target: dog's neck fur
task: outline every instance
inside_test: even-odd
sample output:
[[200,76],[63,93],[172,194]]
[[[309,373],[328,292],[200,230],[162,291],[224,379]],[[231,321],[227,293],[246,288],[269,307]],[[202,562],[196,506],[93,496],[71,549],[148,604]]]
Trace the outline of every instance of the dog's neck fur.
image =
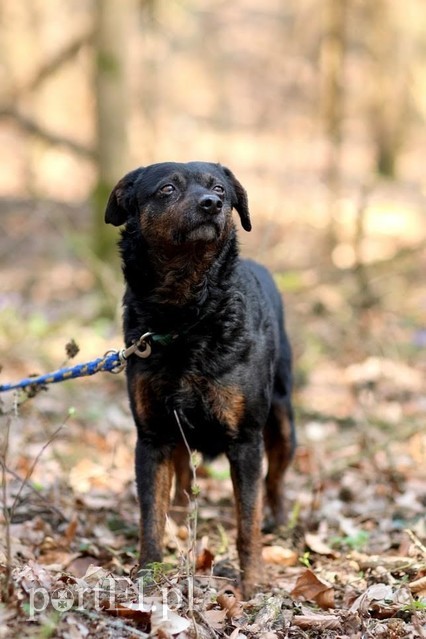
[[[229,281],[228,273],[232,272],[238,257],[238,247],[235,227],[221,243],[211,243],[206,246],[196,243],[189,247],[166,247],[153,249],[147,246],[142,237],[131,229],[125,229],[122,233],[121,248],[131,240],[134,250],[122,252],[124,277],[127,283],[127,296],[131,296],[133,305],[139,306],[141,316],[158,324],[167,325],[167,315],[171,311],[175,321],[180,317],[183,323],[192,321],[200,315],[202,306],[207,298],[214,299],[217,295],[216,291],[221,290],[221,281]],[[211,303],[210,308],[214,309],[215,305]]]
[[177,306],[183,306],[199,301],[204,295],[204,291],[208,280],[207,276],[210,272],[217,256],[217,247],[210,245],[206,247],[199,247],[195,245],[184,251],[157,251],[148,249],[149,262],[152,266],[153,278],[153,295],[158,304],[171,304]]

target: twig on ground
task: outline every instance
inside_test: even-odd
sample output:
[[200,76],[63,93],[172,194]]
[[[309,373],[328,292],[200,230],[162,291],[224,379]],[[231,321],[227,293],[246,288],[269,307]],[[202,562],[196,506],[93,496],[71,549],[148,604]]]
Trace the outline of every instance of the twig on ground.
[[414,544],[421,552],[426,559],[426,548],[418,538],[409,528],[403,530],[406,532]]
[[[194,579],[196,568],[196,559],[195,544],[197,535],[198,515],[198,492],[196,472],[196,467],[193,458],[193,454],[187,440],[177,411],[174,408],[174,414],[185,446],[188,452],[193,481],[192,490],[192,500],[188,497],[191,508],[191,512],[189,518],[190,540],[191,544],[189,549],[188,547],[187,562],[188,579]],[[189,598],[188,596],[189,609],[189,613],[192,619],[196,638],[198,639],[198,631],[194,616],[193,597],[193,588],[192,586]],[[191,551],[192,553],[192,566],[190,562]]]
[[11,416],[9,415],[7,419],[4,440],[3,450],[1,451],[0,460],[2,480],[2,506],[5,528],[5,543],[6,565],[3,584],[1,589],[2,593],[2,600],[7,603],[12,593],[12,585],[11,574],[12,568],[11,545],[10,524],[11,518],[11,514],[9,511],[7,501],[7,480],[6,465],[9,446],[9,436],[10,432]]
[[418,633],[418,637],[420,638],[424,638],[426,637],[426,633],[423,625],[419,618],[419,615],[415,612],[411,615],[411,620],[414,627]]

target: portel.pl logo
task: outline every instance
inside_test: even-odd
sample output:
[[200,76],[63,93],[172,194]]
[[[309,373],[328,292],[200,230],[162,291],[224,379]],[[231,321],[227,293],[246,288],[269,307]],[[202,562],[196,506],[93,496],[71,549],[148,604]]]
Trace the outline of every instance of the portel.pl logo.
[[[183,605],[183,596],[180,588],[166,587],[158,589],[155,597],[144,596],[144,577],[141,577],[134,582],[130,582],[127,578],[114,577],[104,577],[93,586],[89,586],[84,582],[69,585],[62,585],[53,590],[40,586],[28,590],[29,598],[29,620],[34,620],[38,614],[52,608],[61,613],[71,610],[114,610],[117,605],[126,606],[135,610],[161,613],[165,620],[169,612],[178,610]],[[189,595],[188,599],[192,602],[192,579],[188,578],[186,589]]]

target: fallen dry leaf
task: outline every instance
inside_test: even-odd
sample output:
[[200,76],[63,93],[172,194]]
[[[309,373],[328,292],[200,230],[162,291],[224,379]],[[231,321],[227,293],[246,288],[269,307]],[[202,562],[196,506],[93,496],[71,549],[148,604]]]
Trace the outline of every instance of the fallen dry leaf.
[[314,534],[310,533],[305,533],[305,541],[310,550],[318,554],[333,557],[337,557],[340,555],[326,544],[319,535]]
[[385,619],[392,617],[398,611],[402,605],[410,605],[412,598],[407,588],[395,588],[389,585],[382,583],[371,585],[360,597],[355,600],[350,609],[350,612],[357,612],[363,616],[370,616],[373,611],[376,618]]
[[265,546],[262,550],[262,557],[264,562],[269,564],[273,564],[283,566],[293,566],[297,565],[298,559],[298,555],[295,551],[278,546]]
[[304,629],[338,630],[341,626],[340,619],[332,615],[321,615],[313,613],[311,614],[295,615],[292,620],[294,625]]
[[74,539],[77,531],[78,523],[78,519],[75,514],[67,527],[60,543],[65,548],[69,548],[69,546]]
[[84,578],[87,573],[89,568],[93,565],[93,561],[95,561],[95,558],[89,555],[87,556],[78,556],[71,561],[67,566],[67,571],[76,577]]
[[371,356],[362,362],[348,366],[345,371],[345,375],[349,383],[356,385],[382,381],[390,381],[398,385],[398,387],[413,392],[421,392],[423,385],[423,377],[421,371],[416,370],[404,363],[390,359]]
[[235,628],[233,632],[229,635],[229,639],[247,639],[245,634],[241,633],[239,629],[240,628]]
[[94,564],[90,564],[87,569],[82,579],[89,585],[95,585],[101,581],[102,579],[106,579],[110,574],[108,571],[101,567]]
[[27,565],[22,568],[17,575],[18,580],[25,591],[29,591],[35,587],[42,587],[49,591],[52,589],[54,583],[54,579],[52,574],[42,566],[34,561],[30,560]]
[[223,623],[226,617],[227,610],[223,608],[224,609],[214,609],[208,610],[203,613],[208,622],[212,627],[216,629],[220,629],[223,627]]
[[243,609],[242,604],[236,594],[233,590],[231,591],[228,585],[227,592],[219,593],[217,597],[217,602],[226,613],[226,617],[229,619],[236,619],[240,618],[243,614]]
[[416,594],[420,597],[426,597],[426,576],[424,576],[420,578],[415,580],[408,584],[408,586],[412,592]]
[[203,548],[198,555],[197,553],[196,562],[196,569],[198,570],[205,571],[210,569],[213,563],[215,555],[207,548]]
[[111,615],[132,620],[147,631],[151,631],[152,607],[141,603],[130,604],[122,604],[118,603],[111,607],[108,599],[100,601],[100,607],[106,612]]
[[165,636],[176,635],[185,631],[190,627],[191,623],[188,619],[179,615],[175,612],[160,599],[151,598],[149,604],[140,602],[120,604],[116,605],[112,609],[108,607],[109,601],[105,600],[105,610],[117,616],[131,619],[135,621],[140,625],[148,627],[150,632],[153,636],[157,633],[162,634]]
[[363,614],[367,614],[371,603],[374,600],[392,600],[393,594],[392,587],[383,583],[379,583],[371,586],[355,600],[350,609],[351,612],[359,612]]
[[189,620],[179,615],[167,606],[162,604],[163,605],[158,605],[152,610],[151,623],[151,632],[154,633],[160,631],[160,630],[171,635],[177,635],[185,631],[190,627],[191,623]]
[[106,485],[105,469],[100,465],[88,459],[83,458],[74,465],[69,474],[69,482],[74,491],[78,493],[87,493],[94,487],[105,487]]
[[180,539],[180,540],[185,541],[188,539],[189,535],[189,531],[187,526],[181,525],[177,528],[176,536]]
[[79,557],[79,553],[72,553],[59,549],[52,549],[40,555],[39,559],[39,563],[44,565],[52,570],[62,570],[66,569],[69,565]]
[[313,601],[318,604],[321,608],[325,609],[334,608],[334,589],[329,583],[319,578],[310,570],[306,570],[297,580],[296,584],[291,594],[292,596],[297,598],[301,597],[306,600]]

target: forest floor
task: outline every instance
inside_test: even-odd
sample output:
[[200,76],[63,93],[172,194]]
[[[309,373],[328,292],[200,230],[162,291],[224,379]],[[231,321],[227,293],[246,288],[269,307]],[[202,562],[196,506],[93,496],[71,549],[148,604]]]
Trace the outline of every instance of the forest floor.
[[[225,637],[234,639],[329,638],[426,638],[426,400],[425,249],[413,240],[367,267],[337,268],[324,256],[324,230],[313,226],[271,226],[267,221],[256,227],[257,237],[243,238],[245,253],[261,259],[273,269],[286,300],[288,325],[294,351],[298,450],[286,480],[289,524],[277,533],[263,535],[264,574],[259,576],[258,595],[244,602],[232,578],[237,568],[232,490],[227,466],[222,458],[198,470],[199,495],[189,518],[180,524],[168,518],[165,564],[155,565],[142,584],[134,579],[138,536],[138,510],[134,486],[133,453],[135,434],[127,402],[124,376],[104,374],[54,385],[32,397],[7,392],[1,400],[2,509],[0,547],[0,638],[52,638]],[[83,363],[121,345],[120,322],[121,273],[96,261],[87,246],[88,210],[51,203],[1,202],[0,360],[2,382],[56,369],[66,361],[65,345],[73,338],[80,350],[73,361]],[[212,566],[220,563],[223,577],[212,577]],[[266,238],[259,251],[259,237]]]

